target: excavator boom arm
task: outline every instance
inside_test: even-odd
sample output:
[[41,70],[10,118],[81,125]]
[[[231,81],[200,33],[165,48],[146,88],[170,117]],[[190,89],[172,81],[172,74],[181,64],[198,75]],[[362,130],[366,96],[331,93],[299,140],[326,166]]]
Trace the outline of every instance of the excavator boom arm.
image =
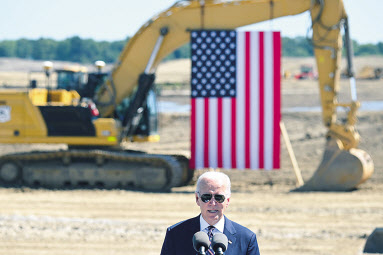
[[[251,24],[280,17],[299,14],[309,10],[312,18],[312,42],[314,49],[318,71],[318,78],[322,111],[322,117],[324,124],[328,129],[326,146],[322,162],[314,175],[304,187],[308,190],[348,190],[354,188],[371,176],[373,169],[373,164],[368,154],[358,149],[359,135],[355,130],[356,114],[359,104],[353,91],[352,103],[339,103],[337,99],[339,88],[342,42],[341,29],[347,20],[347,16],[343,4],[343,0],[228,0],[191,0],[189,1],[179,1],[169,8],[151,19],[131,38],[120,56],[118,63],[113,70],[109,84],[114,85],[110,91],[116,91],[111,100],[107,95],[100,95],[100,101],[115,101],[108,106],[100,108],[103,116],[112,116],[115,107],[126,97],[130,96],[138,85],[137,93],[144,95],[151,86],[141,86],[138,80],[142,74],[147,75],[153,74],[162,59],[176,49],[189,41],[191,30],[206,29],[232,29]],[[346,122],[338,122],[336,111],[339,106],[347,108],[348,113]],[[142,100],[129,110],[134,113],[141,104],[146,100]],[[125,129],[128,130],[131,116],[127,116],[127,125]],[[160,31],[167,31],[166,36]]]
[[[211,0],[201,1],[179,1],[169,8],[147,21],[129,41],[121,54],[117,63],[112,72],[110,85],[112,84],[116,92],[114,96],[115,105],[119,104],[124,98],[131,95],[138,83],[138,79],[141,73],[145,71],[152,56],[153,50],[163,28],[168,28],[168,33],[164,38],[161,46],[153,61],[150,72],[154,72],[161,60],[176,49],[189,41],[190,37],[190,30],[197,29],[231,29],[279,17],[298,14],[309,10],[312,6],[311,0],[272,0],[222,1]],[[107,116],[111,115],[115,106],[109,105],[100,109],[102,115]],[[108,93],[104,95],[99,95],[99,102],[110,101]]]
[[[337,92],[339,87],[341,48],[342,50],[341,25],[346,16],[342,0],[259,0],[225,1],[210,0],[202,1],[195,0],[193,1],[179,1],[169,8],[147,21],[129,41],[120,56],[116,66],[113,70],[110,83],[113,87],[113,102],[107,106],[99,105],[100,111],[103,116],[109,116],[113,113],[115,105],[119,104],[123,99],[131,95],[139,83],[138,79],[142,73],[154,73],[156,68],[162,59],[176,49],[189,41],[190,37],[190,30],[199,29],[231,29],[280,17],[299,14],[307,11],[311,11],[313,35],[312,41],[315,48],[319,78],[319,83],[324,125],[330,128],[336,121]],[[344,138],[346,147],[355,147],[358,143],[358,136],[351,127],[349,134],[339,134],[334,127],[332,134]],[[169,32],[164,36],[161,46],[154,56],[152,53],[164,28]],[[109,92],[99,96],[99,102],[111,102]]]

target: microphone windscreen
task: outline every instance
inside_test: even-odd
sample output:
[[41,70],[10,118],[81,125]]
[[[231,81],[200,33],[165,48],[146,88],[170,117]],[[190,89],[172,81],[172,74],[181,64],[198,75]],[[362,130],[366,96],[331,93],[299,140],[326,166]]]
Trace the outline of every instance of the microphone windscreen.
[[203,246],[205,247],[205,250],[207,250],[210,244],[209,238],[207,234],[204,232],[202,231],[198,231],[200,232],[195,233],[193,237],[193,247],[198,253],[202,245]]
[[228,244],[228,239],[226,235],[221,233],[218,233],[214,235],[212,239],[212,247],[215,252],[219,249],[217,248],[222,248],[222,251],[225,252],[227,248]]

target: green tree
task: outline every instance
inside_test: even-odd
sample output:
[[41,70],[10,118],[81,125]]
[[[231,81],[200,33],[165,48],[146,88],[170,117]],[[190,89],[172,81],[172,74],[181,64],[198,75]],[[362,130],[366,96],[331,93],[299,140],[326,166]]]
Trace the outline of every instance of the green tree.
[[16,42],[14,41],[6,40],[1,42],[0,43],[0,57],[15,57],[16,55]]
[[359,46],[357,51],[355,53],[356,56],[375,55],[377,55],[379,54],[379,50],[377,46],[372,44],[364,44]]
[[[102,60],[108,63],[116,62],[130,38],[129,37],[124,40],[111,42],[105,41],[95,41],[92,39],[81,39],[78,35],[61,41],[56,41],[51,39],[41,38],[37,40],[29,40],[24,38],[17,40],[8,40],[0,41],[0,57],[9,57],[30,58],[38,60],[42,60],[46,59],[57,60],[70,61],[82,63],[92,63],[97,60]],[[282,37],[282,55],[287,56],[302,57],[313,56],[313,47],[310,42],[304,37],[294,37],[296,38]],[[356,41],[352,40],[353,49],[356,56],[367,55],[383,55],[383,43],[371,44],[360,44]],[[167,56],[165,60],[184,58],[190,58],[190,44],[188,43],[180,47]],[[346,52],[343,49],[343,54]]]
[[32,58],[33,48],[33,42],[30,40],[25,39],[21,39],[16,41],[16,47],[15,51],[16,57],[21,58]]
[[32,50],[32,58],[38,60],[51,59],[55,59],[56,46],[57,44],[54,40],[50,39],[41,38],[33,42]]
[[76,62],[81,62],[83,61],[82,52],[84,49],[83,42],[81,38],[77,36],[74,37],[70,38],[69,39],[69,50],[68,54],[69,60]]
[[282,40],[282,55],[284,56],[288,56],[295,57],[302,56],[304,57],[313,56],[313,48],[310,42],[304,37],[288,38],[290,37],[283,37]]
[[109,43],[106,43],[104,48],[103,49],[102,59],[106,59],[103,61],[110,62],[116,62],[118,59],[129,39],[128,37],[126,40],[122,40]]
[[377,43],[377,45],[378,51],[380,55],[383,55],[383,43],[381,42]]
[[88,40],[83,40],[82,45],[83,46],[81,55],[82,55],[81,63],[82,62],[94,62],[94,59],[98,56],[100,55],[99,44],[92,39],[86,39]]
[[55,60],[59,60],[68,61],[70,60],[70,43],[69,39],[66,39],[62,41],[58,41],[55,56]]

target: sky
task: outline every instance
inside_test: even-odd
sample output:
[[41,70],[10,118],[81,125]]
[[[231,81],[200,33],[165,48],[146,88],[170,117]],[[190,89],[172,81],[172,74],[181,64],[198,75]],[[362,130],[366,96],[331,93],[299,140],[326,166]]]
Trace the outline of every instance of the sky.
[[[85,39],[103,40],[110,41],[123,40],[129,36],[133,36],[144,23],[157,14],[171,6],[176,0],[54,0],[0,0],[0,40],[15,40],[23,38],[31,39],[48,38],[60,40],[75,36]],[[349,19],[351,38],[361,44],[383,42],[383,31],[377,27],[383,23],[383,0],[343,0]],[[307,12],[303,14],[276,19],[271,22],[264,22],[240,29],[263,30],[280,30],[283,36],[293,37],[300,36],[305,36],[311,23],[309,14]]]

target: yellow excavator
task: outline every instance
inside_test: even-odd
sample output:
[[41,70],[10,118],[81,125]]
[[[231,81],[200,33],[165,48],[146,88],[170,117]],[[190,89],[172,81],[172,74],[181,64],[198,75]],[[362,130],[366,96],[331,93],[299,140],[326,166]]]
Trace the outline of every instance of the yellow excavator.
[[[13,144],[30,143],[62,143],[68,145],[68,150],[26,152],[3,155],[0,158],[0,179],[3,185],[41,185],[55,188],[80,185],[111,187],[130,187],[146,190],[168,191],[173,187],[186,185],[193,175],[193,170],[188,168],[188,158],[178,155],[156,155],[121,149],[119,145],[125,140],[139,140],[154,141],[158,140],[157,125],[157,116],[154,90],[155,70],[162,59],[176,49],[189,41],[191,30],[204,29],[231,29],[284,16],[294,15],[309,11],[312,18],[312,41],[315,52],[324,125],[328,128],[326,145],[322,162],[310,180],[300,190],[352,190],[370,177],[373,171],[373,162],[367,153],[357,148],[360,137],[355,129],[356,114],[359,104],[356,98],[355,80],[353,74],[350,42],[347,17],[342,0],[192,0],[178,2],[146,22],[128,42],[105,83],[97,87],[92,98],[81,98],[77,92],[57,89],[4,90],[0,91],[0,142]],[[342,41],[341,28],[345,28],[352,99],[351,103],[341,103],[336,99],[339,87]],[[337,107],[346,108],[348,113],[346,121],[337,120]]]

